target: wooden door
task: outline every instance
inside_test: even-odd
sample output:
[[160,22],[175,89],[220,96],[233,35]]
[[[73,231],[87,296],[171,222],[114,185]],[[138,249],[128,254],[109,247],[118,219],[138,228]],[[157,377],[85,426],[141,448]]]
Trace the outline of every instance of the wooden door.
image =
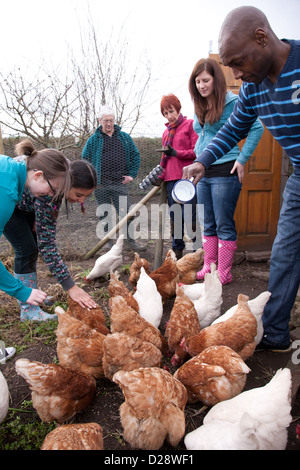
[[[235,219],[238,238],[238,250],[243,251],[260,251],[271,250],[272,245],[276,234],[280,205],[280,189],[281,179],[282,149],[267,129],[265,128],[263,135],[254,153],[245,166],[245,176],[235,215]],[[241,85],[241,80],[235,80],[231,68],[223,66],[217,54],[210,54],[210,57],[218,61],[222,68],[226,79],[227,89],[237,94]]]
[[244,251],[259,251],[270,250],[276,234],[277,224],[279,215],[281,171],[282,149],[267,129],[265,129],[264,133],[254,153],[250,158],[245,166],[245,176],[235,215],[236,224],[238,239],[238,249]]

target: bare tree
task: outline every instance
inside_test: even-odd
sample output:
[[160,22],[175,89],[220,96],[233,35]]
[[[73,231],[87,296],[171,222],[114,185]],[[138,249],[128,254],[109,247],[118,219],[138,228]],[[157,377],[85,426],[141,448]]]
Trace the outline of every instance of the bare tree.
[[90,18],[87,37],[81,36],[81,54],[71,52],[71,72],[65,65],[55,70],[49,70],[44,63],[40,65],[35,73],[31,68],[29,72],[16,68],[5,77],[0,71],[0,123],[19,135],[26,135],[43,146],[64,149],[86,140],[98,125],[98,112],[101,104],[109,104],[115,108],[118,125],[125,127],[131,133],[143,115],[143,107],[151,76],[149,62],[146,57],[137,59],[134,65],[130,64],[129,46],[121,31],[116,39],[110,36],[104,41],[100,40],[93,23]]
[[2,118],[0,122],[14,132],[18,134],[24,134],[45,147],[49,146],[53,146],[53,139],[57,139],[56,146],[61,149],[61,142],[66,136],[70,134],[70,129],[74,124],[74,116],[78,109],[78,104],[76,98],[71,98],[70,91],[74,85],[74,81],[70,80],[66,77],[64,83],[60,78],[60,73],[53,71],[49,72],[42,66],[40,66],[36,75],[32,78],[27,78],[25,73],[18,68],[11,71],[6,78],[0,72],[0,91],[2,98],[0,101],[0,109]]
[[113,30],[105,41],[99,39],[93,22],[90,17],[86,36],[81,35],[81,51],[83,59],[80,63],[77,56],[73,56],[72,62],[76,81],[77,92],[80,97],[81,103],[80,107],[82,128],[86,133],[90,133],[98,126],[98,113],[101,105],[107,104],[115,108],[117,125],[126,126],[131,134],[136,125],[143,116],[144,105],[151,78],[151,65],[145,53],[134,62],[130,56],[129,44],[123,34],[122,28],[117,37],[113,39]]

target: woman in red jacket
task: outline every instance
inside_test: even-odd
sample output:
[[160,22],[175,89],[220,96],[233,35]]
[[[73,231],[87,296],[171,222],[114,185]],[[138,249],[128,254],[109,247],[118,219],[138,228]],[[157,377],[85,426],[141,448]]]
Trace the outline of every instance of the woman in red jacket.
[[[174,201],[172,195],[173,186],[178,180],[182,179],[183,167],[192,163],[195,159],[194,147],[198,137],[193,128],[193,119],[188,119],[181,114],[181,104],[178,98],[172,94],[162,96],[161,105],[161,113],[167,119],[166,128],[162,137],[162,141],[163,147],[168,149],[163,154],[160,165],[165,169],[162,178],[166,183],[167,196],[171,221],[172,247],[178,259],[182,257],[183,251],[185,247],[185,243],[183,239],[184,233],[184,223],[186,226],[186,232],[192,239],[194,245],[194,249],[199,248],[196,245],[196,229],[200,227],[196,222],[196,195],[189,204],[179,204]],[[201,240],[200,233],[197,239]]]

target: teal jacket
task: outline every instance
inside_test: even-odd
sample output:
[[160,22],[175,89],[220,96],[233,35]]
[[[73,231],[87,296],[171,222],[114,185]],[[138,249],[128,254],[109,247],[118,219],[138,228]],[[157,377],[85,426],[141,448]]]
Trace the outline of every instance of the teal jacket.
[[[193,127],[195,131],[199,136],[194,149],[196,157],[200,156],[204,150],[215,136],[216,134],[223,126],[229,118],[238,99],[238,95],[236,95],[230,91],[226,94],[224,110],[220,120],[211,125],[206,122],[202,128],[196,115],[194,117],[194,122]],[[257,119],[252,126],[245,142],[240,152],[238,145],[237,145],[220,159],[213,163],[213,165],[225,163],[229,161],[234,161],[236,160],[244,166],[254,151],[264,131],[264,127],[259,119]]]
[[[25,161],[21,162],[18,162],[11,157],[0,155],[0,197],[1,201],[0,218],[0,236],[2,235],[6,224],[11,217],[18,201],[22,199],[23,192],[27,177],[27,170]],[[0,289],[9,295],[15,297],[19,300],[25,302],[31,294],[32,289],[24,286],[21,281],[14,278],[12,274],[11,275],[0,261]]]
[[[116,132],[118,136],[118,139],[122,142],[125,153],[127,169],[127,176],[131,176],[133,179],[137,176],[140,164],[140,155],[138,150],[133,140],[130,135],[122,131],[120,126],[114,125],[114,132]],[[89,138],[84,147],[82,153],[82,159],[89,161],[95,168],[97,172],[98,176],[98,182],[100,182],[101,172],[102,153],[103,145],[103,136],[101,130],[103,126],[99,126],[96,130],[94,134]]]

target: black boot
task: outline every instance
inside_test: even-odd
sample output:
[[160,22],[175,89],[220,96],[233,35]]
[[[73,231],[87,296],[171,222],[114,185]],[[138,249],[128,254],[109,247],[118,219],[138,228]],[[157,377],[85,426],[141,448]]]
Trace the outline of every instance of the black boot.
[[173,250],[176,256],[177,260],[177,261],[182,258],[183,254],[183,250],[175,249]]

